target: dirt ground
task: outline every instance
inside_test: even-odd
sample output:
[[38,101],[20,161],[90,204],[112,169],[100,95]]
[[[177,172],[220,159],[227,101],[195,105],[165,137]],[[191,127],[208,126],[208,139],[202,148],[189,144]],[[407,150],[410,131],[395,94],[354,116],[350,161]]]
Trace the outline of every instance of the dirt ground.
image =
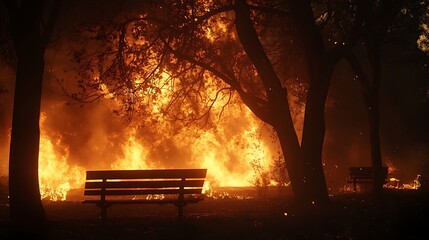
[[[312,206],[305,208],[298,208],[288,196],[244,199],[231,198],[217,199],[208,198],[201,202],[184,207],[184,220],[178,223],[177,210],[173,205],[116,205],[109,208],[107,221],[104,225],[99,219],[100,211],[96,206],[89,204],[83,204],[79,201],[44,202],[46,213],[50,221],[46,235],[46,239],[183,239],[224,240],[279,239],[429,239],[429,194],[419,191],[389,190],[382,203],[374,203],[366,195],[349,193],[332,196],[332,203],[330,207],[321,209]],[[4,203],[0,205],[0,239],[12,239],[9,229],[8,210],[8,205]]]

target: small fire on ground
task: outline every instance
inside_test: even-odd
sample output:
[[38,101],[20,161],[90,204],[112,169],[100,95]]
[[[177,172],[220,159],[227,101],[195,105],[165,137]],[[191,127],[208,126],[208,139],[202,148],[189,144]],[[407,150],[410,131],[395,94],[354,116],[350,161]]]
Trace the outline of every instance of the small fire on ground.
[[[388,172],[386,181],[382,188],[389,189],[412,190],[417,190],[421,188],[422,184],[422,175],[418,173],[413,180],[403,181],[397,177],[399,170],[390,162],[392,161],[387,161],[387,172]],[[362,183],[356,183],[356,192],[363,192],[367,191],[371,186],[370,181]],[[339,192],[354,192],[355,190],[350,180],[349,183],[345,185]]]
[[388,170],[388,180],[386,184],[384,186],[385,188],[396,189],[403,189],[416,190],[420,188],[421,186],[421,174],[417,174],[413,181],[406,181],[406,182],[401,180],[397,177],[399,170],[394,166],[390,160],[387,160],[386,162]]
[[389,182],[384,185],[385,188],[402,189],[409,189],[416,190],[420,188],[421,186],[421,176],[422,175],[418,174],[415,179],[411,182],[407,183],[402,183],[399,179],[392,177],[393,178],[389,178]]

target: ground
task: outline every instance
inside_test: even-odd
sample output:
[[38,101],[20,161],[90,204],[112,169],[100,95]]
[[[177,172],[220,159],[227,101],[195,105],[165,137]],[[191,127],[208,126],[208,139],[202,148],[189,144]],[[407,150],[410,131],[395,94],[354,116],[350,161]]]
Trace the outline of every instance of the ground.
[[[184,220],[179,223],[177,219],[177,209],[171,205],[116,205],[108,209],[108,221],[104,224],[99,220],[100,211],[96,206],[89,204],[83,204],[79,201],[44,202],[46,213],[50,221],[46,239],[163,239],[202,239],[207,240],[216,239],[262,239],[393,239],[429,239],[429,219],[427,214],[429,207],[429,196],[421,191],[389,190],[381,203],[375,203],[365,194],[344,193],[332,196],[332,204],[328,207],[321,209],[316,206],[310,206],[306,208],[297,207],[293,202],[290,196],[272,197],[254,197],[250,199],[240,199],[229,197],[222,199],[207,198],[201,202],[184,207]],[[8,204],[1,204],[0,209],[0,239],[12,239],[9,231]]]

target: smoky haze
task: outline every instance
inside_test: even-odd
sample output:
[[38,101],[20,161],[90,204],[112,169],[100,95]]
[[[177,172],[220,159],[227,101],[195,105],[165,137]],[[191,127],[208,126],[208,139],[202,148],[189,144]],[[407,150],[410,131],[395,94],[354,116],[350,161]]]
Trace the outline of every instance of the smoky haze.
[[[75,71],[76,65],[71,61],[69,45],[57,43],[55,47],[48,50],[46,54],[46,66],[41,111],[41,150],[47,145],[53,144],[53,151],[44,154],[54,154],[50,161],[65,158],[70,167],[76,166],[84,169],[137,168],[154,167],[171,168],[204,167],[211,166],[216,169],[210,174],[223,176],[225,183],[234,184],[234,178],[240,180],[239,184],[251,185],[255,173],[253,169],[254,165],[262,164],[268,171],[273,159],[278,157],[278,148],[277,141],[273,137],[271,129],[257,119],[240,103],[233,104],[225,109],[221,119],[215,116],[207,123],[193,125],[187,128],[171,132],[171,125],[178,123],[173,121],[164,122],[160,125],[147,125],[147,121],[138,116],[130,120],[114,113],[115,107],[115,99],[102,99],[89,103],[82,103],[74,101],[67,97],[61,86],[65,86],[67,94],[79,90],[76,86],[78,78]],[[2,80],[8,88],[8,93],[2,96],[1,107],[3,114],[1,125],[2,138],[1,149],[1,175],[7,175],[7,168],[13,99],[13,70],[6,68]]]
[[[243,106],[239,104],[229,107],[222,119],[210,127],[201,128],[195,127],[172,134],[159,133],[158,126],[142,125],[137,118],[131,122],[113,113],[112,100],[102,99],[88,104],[76,103],[70,104],[71,99],[66,97],[57,80],[62,80],[68,91],[74,92],[78,78],[70,55],[75,45],[83,44],[79,36],[75,36],[69,31],[78,23],[94,23],[105,20],[127,7],[113,7],[109,4],[79,3],[89,5],[83,8],[70,1],[67,13],[61,16],[59,26],[69,30],[60,30],[52,46],[46,54],[45,78],[42,102],[42,132],[50,138],[57,154],[68,155],[67,163],[79,166],[84,169],[111,168],[114,163],[131,156],[125,152],[131,137],[144,148],[139,156],[145,156],[153,166],[174,167],[186,167],[197,166],[199,161],[211,155],[222,166],[221,170],[230,173],[253,172],[252,161],[261,161],[261,152],[270,166],[274,160],[279,158],[278,142],[272,135],[271,129],[251,115],[245,114],[240,110]],[[397,49],[391,48],[384,59],[391,59],[384,65],[381,95],[381,137],[383,162],[396,168],[398,178],[412,179],[418,174],[428,174],[429,150],[429,132],[428,77],[415,62],[408,61]],[[328,184],[331,188],[338,188],[346,184],[347,170],[349,166],[370,165],[370,152],[368,127],[365,110],[358,81],[354,80],[350,67],[343,61],[336,68],[327,104],[327,128],[323,156]],[[13,101],[14,71],[5,62],[0,65],[1,84],[7,88],[8,92],[0,96],[0,173],[6,176],[9,151],[9,142]],[[99,15],[94,12],[95,6],[104,8],[96,11]],[[253,133],[248,126],[257,126]],[[58,36],[66,36],[67,41]],[[248,167],[243,170],[243,163]]]

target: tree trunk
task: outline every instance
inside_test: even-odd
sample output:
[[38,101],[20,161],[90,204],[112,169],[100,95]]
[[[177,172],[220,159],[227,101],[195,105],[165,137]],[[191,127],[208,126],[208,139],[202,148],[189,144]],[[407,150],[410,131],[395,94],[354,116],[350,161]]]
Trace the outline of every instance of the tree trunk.
[[371,75],[365,73],[361,65],[351,50],[348,59],[349,63],[359,77],[360,80],[363,87],[363,98],[367,113],[369,127],[370,139],[369,137],[371,165],[373,169],[373,193],[375,198],[377,198],[381,195],[383,188],[384,180],[383,167],[381,155],[379,111],[379,87],[381,79],[380,50],[381,52],[380,45],[373,39],[367,37],[366,46],[366,50],[369,57],[369,62],[371,69]]
[[313,189],[306,189],[304,183],[305,183],[303,174],[302,161],[302,153],[292,120],[287,99],[287,93],[285,90],[284,93],[278,96],[272,104],[276,114],[273,114],[275,119],[273,126],[278,136],[285,162],[286,167],[290,181],[295,200],[298,202],[303,202],[307,198],[306,196],[308,191],[313,191]]
[[310,74],[310,78],[312,78],[306,101],[306,105],[302,141],[301,146],[303,154],[303,170],[305,178],[305,182],[308,189],[312,190],[307,193],[307,201],[313,204],[325,204],[329,202],[329,196],[328,194],[322,161],[322,154],[325,132],[325,106],[332,70],[325,65],[323,66],[318,73],[314,68],[312,74]]
[[298,1],[289,1],[291,15],[296,23],[294,27],[296,31],[304,49],[306,65],[309,79],[309,90],[307,94],[302,140],[301,145],[303,165],[303,171],[305,187],[307,189],[305,202],[313,204],[325,204],[329,202],[329,198],[322,162],[322,154],[325,131],[325,104],[327,96],[334,64],[333,60],[329,59],[325,51],[322,37],[319,30],[315,24],[312,10],[311,1],[300,0]]
[[383,188],[384,182],[383,169],[381,155],[381,151],[379,131],[379,114],[378,101],[371,97],[372,100],[367,104],[367,110],[369,126],[370,136],[371,161],[373,169],[374,174],[373,179],[374,184],[373,189],[374,196],[377,197],[381,195]]
[[236,24],[236,31],[244,50],[254,66],[264,86],[270,108],[269,113],[273,120],[270,124],[274,127],[278,135],[285,161],[293,192],[295,196],[296,200],[300,201],[304,199],[307,192],[311,192],[314,190],[304,188],[304,179],[302,173],[302,155],[298,139],[294,127],[289,107],[286,88],[283,88],[280,80],[264,50],[250,16],[250,11],[245,0],[235,0]]
[[370,138],[371,158],[372,165],[373,169],[373,189],[374,197],[379,198],[382,193],[384,181],[383,170],[381,155],[380,137],[379,135],[380,131],[379,124],[379,92],[381,77],[381,47],[379,41],[374,37],[372,40],[372,44],[368,44],[367,48],[367,52],[370,57],[370,64],[372,72],[372,84],[368,84],[369,91],[367,91],[365,98],[365,102],[367,107],[367,111],[369,123]]
[[38,162],[40,131],[39,126],[40,109],[44,64],[43,54],[44,50],[42,42],[40,24],[40,18],[41,12],[36,11],[41,9],[40,2],[36,1],[29,1],[27,2],[17,2],[9,3],[9,7],[11,30],[12,37],[17,57],[17,68],[14,101],[10,149],[9,168],[9,175],[10,215],[14,233],[25,236],[43,233],[43,229],[46,218],[40,196],[38,173]]

